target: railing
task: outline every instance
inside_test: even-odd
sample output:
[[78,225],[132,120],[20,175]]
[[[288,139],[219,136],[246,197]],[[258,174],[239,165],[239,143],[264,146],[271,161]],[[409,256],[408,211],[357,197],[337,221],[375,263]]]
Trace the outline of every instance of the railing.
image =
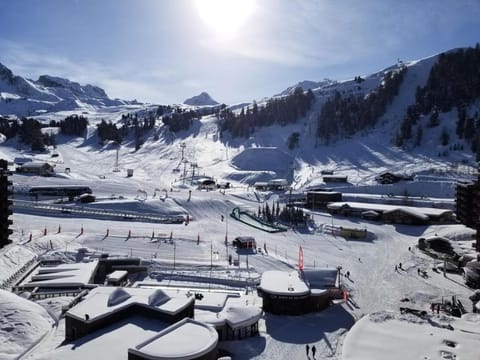
[[110,209],[93,208],[50,204],[41,203],[21,200],[13,200],[13,210],[19,212],[39,212],[56,213],[65,216],[71,216],[101,218],[106,218],[118,220],[126,220],[161,223],[182,223],[186,220],[183,215],[161,215],[149,213],[144,213],[129,211],[121,211]]
[[30,269],[38,264],[37,260],[36,258],[32,258],[19,269],[14,273],[3,281],[0,285],[0,289],[9,290],[14,287],[14,286]]

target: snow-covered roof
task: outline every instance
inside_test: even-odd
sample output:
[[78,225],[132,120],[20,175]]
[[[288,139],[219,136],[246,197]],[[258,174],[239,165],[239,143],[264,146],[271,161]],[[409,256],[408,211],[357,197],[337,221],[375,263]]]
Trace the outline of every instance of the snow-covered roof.
[[198,358],[214,350],[218,343],[218,334],[212,326],[188,318],[183,319],[160,332],[155,336],[128,350],[131,354],[152,359],[187,359]]
[[51,165],[46,162],[26,162],[20,165],[21,168],[30,168],[34,169],[46,167],[51,167]]
[[27,287],[82,287],[90,282],[97,267],[99,261],[91,261],[91,262],[67,264],[61,264],[54,266],[41,266],[36,269],[31,276],[27,278],[25,282],[20,285]]
[[398,207],[384,211],[385,216],[386,215],[398,212],[404,213],[419,219],[424,220],[428,220],[428,216],[418,211],[414,208],[408,207]]
[[237,306],[233,307],[229,307],[227,308],[219,314],[219,317],[224,319],[229,325],[233,329],[247,326],[258,322],[261,317],[263,312],[261,308],[252,306],[248,307],[242,306]]
[[221,311],[225,306],[229,297],[239,297],[238,294],[222,292],[218,292],[212,291],[214,292],[201,292],[203,297],[195,302],[195,308],[200,309],[212,311]]
[[128,275],[128,271],[124,270],[116,270],[106,276],[108,280],[113,281],[119,281]]
[[[261,318],[262,314],[261,304],[256,305],[251,301],[249,305],[248,299],[244,299],[240,296],[231,296],[234,294],[226,294],[225,301],[217,304],[211,302],[217,298],[219,301],[221,293],[215,292],[203,292],[204,298],[195,301],[195,319],[205,322],[214,326],[222,326],[225,322],[232,328],[244,327],[256,323]],[[203,303],[206,299],[207,303]]]
[[241,243],[246,243],[255,242],[255,238],[251,236],[239,236],[235,238],[235,240]]
[[262,275],[261,281],[259,287],[264,291],[271,294],[282,295],[302,295],[309,294],[310,290],[304,280],[302,279],[297,271],[288,272],[275,270],[265,271]]
[[373,203],[347,202],[334,202],[327,205],[327,208],[332,209],[339,209],[344,206],[348,206],[359,210],[373,210],[383,212],[402,209],[402,211],[410,211],[416,214],[423,214],[429,216],[440,216],[447,213],[452,213],[452,210],[446,209],[435,208],[419,207],[403,206],[383,204]]
[[246,294],[244,292],[221,290],[193,290],[169,288],[161,288],[156,291],[163,291],[170,296],[185,294],[193,297],[193,292],[202,294],[202,298],[195,300],[195,312],[194,319],[216,326],[221,326],[226,323],[232,328],[247,326],[256,323],[261,317],[263,312],[261,301],[254,293]]
[[84,300],[67,312],[68,315],[81,319],[85,319],[85,314],[89,314],[89,321],[93,321],[98,318],[108,315],[114,312],[136,304],[143,306],[157,309],[159,311],[171,314],[177,313],[189,305],[194,301],[193,296],[188,297],[184,294],[175,297],[171,297],[159,289],[131,288],[105,287],[98,287],[90,291]]
[[269,184],[274,185],[284,185],[282,186],[288,185],[288,181],[285,179],[273,179],[269,181]]

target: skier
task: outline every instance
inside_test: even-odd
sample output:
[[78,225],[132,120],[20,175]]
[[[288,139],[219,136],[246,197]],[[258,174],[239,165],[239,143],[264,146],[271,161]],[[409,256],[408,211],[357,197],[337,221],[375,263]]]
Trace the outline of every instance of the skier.
[[309,356],[309,352],[310,348],[308,344],[306,344],[306,352],[307,358]]
[[316,348],[314,344],[312,347],[312,352],[313,358],[315,358]]

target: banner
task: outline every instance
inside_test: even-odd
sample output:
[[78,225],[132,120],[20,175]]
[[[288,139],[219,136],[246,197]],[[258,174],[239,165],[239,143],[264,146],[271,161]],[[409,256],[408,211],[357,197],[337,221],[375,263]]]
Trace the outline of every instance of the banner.
[[303,257],[303,249],[300,245],[299,252],[299,259],[298,264],[300,272],[301,270],[302,272],[304,264]]

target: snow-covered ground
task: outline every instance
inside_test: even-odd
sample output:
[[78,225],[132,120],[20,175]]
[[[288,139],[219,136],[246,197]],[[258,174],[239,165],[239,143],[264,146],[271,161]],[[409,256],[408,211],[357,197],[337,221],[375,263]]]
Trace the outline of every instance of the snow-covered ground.
[[[260,336],[239,341],[227,341],[220,345],[236,359],[305,359],[305,344],[317,346],[316,359],[446,359],[442,351],[449,351],[460,359],[473,359],[480,340],[477,318],[471,316],[460,324],[445,315],[430,314],[430,304],[455,295],[470,311],[472,290],[465,286],[461,275],[434,273],[435,261],[415,248],[419,237],[443,236],[455,241],[467,253],[472,253],[472,231],[462,225],[413,226],[389,224],[335,216],[319,211],[311,211],[315,224],[314,232],[301,228],[278,233],[267,233],[227,216],[236,207],[254,212],[265,202],[271,205],[289,194],[254,191],[253,182],[285,177],[297,193],[308,187],[322,185],[321,171],[327,169],[348,177],[349,183],[338,188],[342,192],[365,197],[380,195],[419,197],[452,205],[456,179],[471,179],[474,174],[468,163],[472,155],[461,152],[439,159],[437,145],[431,145],[409,152],[390,146],[393,130],[387,121],[376,130],[328,146],[316,144],[314,138],[305,136],[311,131],[312,119],[293,125],[257,129],[255,137],[245,140],[222,138],[214,115],[195,121],[191,131],[173,134],[160,127],[157,141],[151,133],[137,152],[128,141],[118,149],[118,172],[113,171],[116,167],[117,147],[108,144],[100,146],[94,131],[95,125],[109,110],[88,113],[91,124],[84,139],[57,137],[56,157],[52,158],[51,153],[33,154],[11,141],[0,144],[0,157],[12,161],[15,157],[24,156],[55,164],[56,176],[46,178],[30,175],[13,174],[14,188],[23,189],[36,185],[63,184],[89,185],[98,201],[89,206],[104,209],[190,216],[188,224],[165,224],[97,219],[93,216],[75,218],[70,214],[35,213],[19,210],[13,214],[13,243],[0,251],[0,283],[11,283],[23,276],[34,256],[53,255],[71,259],[78,248],[87,248],[93,251],[141,257],[154,263],[153,271],[223,277],[258,276],[269,269],[291,271],[298,267],[298,250],[302,247],[305,267],[334,268],[340,266],[351,275],[343,280],[350,293],[349,300],[319,313],[293,317],[265,314],[260,322]],[[126,360],[130,340],[114,338],[106,332],[76,346],[62,344],[64,337],[64,322],[59,316],[61,307],[72,299],[65,298],[48,299],[33,303],[0,289],[0,308],[2,323],[0,330],[0,359],[77,359],[83,346],[99,350],[103,345],[124,347],[126,351],[110,353],[112,360],[121,352]],[[225,241],[241,235],[255,236],[258,247],[267,251],[238,255]],[[385,170],[416,175],[414,181],[380,186],[373,178]],[[370,236],[365,240],[346,239],[326,231],[331,225],[367,229]],[[194,180],[204,176],[231,183],[232,188],[212,191],[198,190]],[[118,335],[134,333],[143,326],[142,318],[116,325]],[[285,140],[295,130],[302,134],[301,148],[289,151]],[[400,314],[400,307],[404,307],[407,298],[409,307],[428,312],[426,319]],[[400,114],[408,99],[397,99],[389,113],[392,119]],[[418,68],[407,80],[405,86],[415,87],[422,77],[422,69]],[[117,121],[125,110],[116,110],[107,115],[109,120]],[[228,254],[240,259],[240,267],[228,265]],[[127,178],[127,169],[133,169],[133,176]],[[22,194],[16,194],[15,199],[26,199]],[[456,346],[444,345],[450,339]],[[108,352],[102,352],[103,358],[108,359]],[[58,114],[53,117],[58,119],[67,114]],[[65,201],[65,205],[82,206]],[[467,164],[457,165],[466,158]],[[394,271],[401,262],[401,270]],[[445,328],[450,323],[454,330]]]

